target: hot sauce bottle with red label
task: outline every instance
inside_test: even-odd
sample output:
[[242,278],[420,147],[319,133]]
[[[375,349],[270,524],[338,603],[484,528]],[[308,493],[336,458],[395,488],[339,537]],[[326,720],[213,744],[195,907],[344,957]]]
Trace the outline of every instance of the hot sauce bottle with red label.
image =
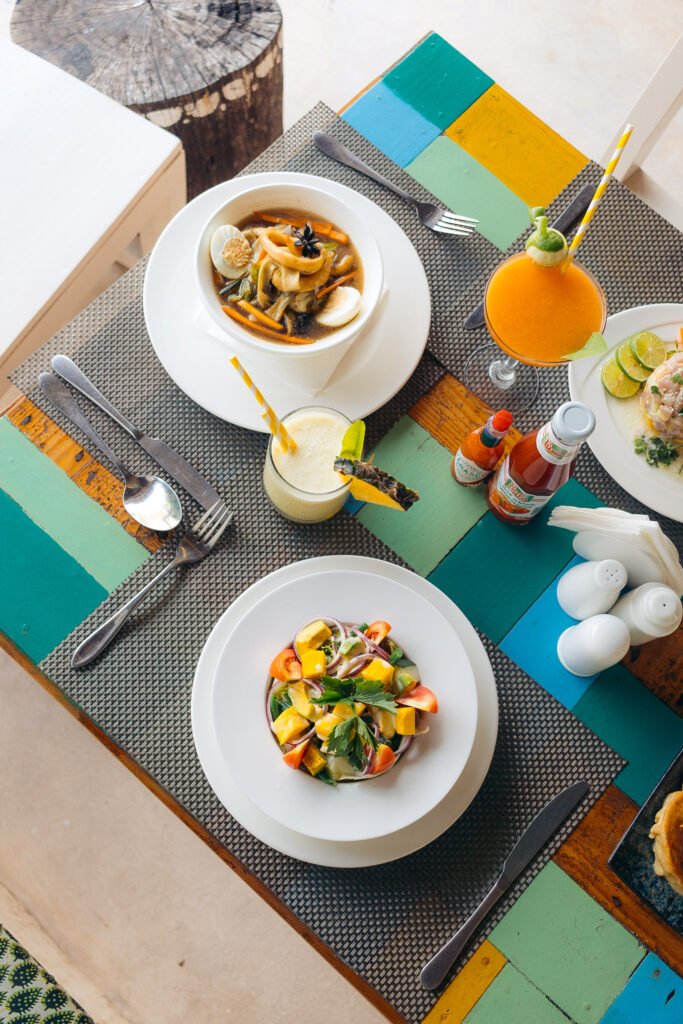
[[507,410],[500,410],[491,416],[484,425],[470,432],[456,452],[451,464],[451,472],[456,481],[465,486],[474,486],[485,480],[493,470],[503,452],[505,439],[513,421],[513,415]]
[[573,401],[562,404],[548,423],[524,436],[506,457],[488,484],[487,501],[492,513],[505,522],[522,525],[530,521],[573,474],[578,450],[595,428],[595,417],[591,409],[582,403]]

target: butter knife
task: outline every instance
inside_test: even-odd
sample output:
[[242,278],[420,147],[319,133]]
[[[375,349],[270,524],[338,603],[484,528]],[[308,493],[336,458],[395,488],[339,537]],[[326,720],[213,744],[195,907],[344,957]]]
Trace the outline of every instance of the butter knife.
[[[551,226],[566,235],[583,216],[587,210],[595,190],[592,185],[585,185],[561,213]],[[469,329],[476,329],[485,325],[483,301],[468,315],[464,322],[464,328]]]
[[126,417],[100,392],[90,380],[70,358],[59,353],[52,358],[52,366],[58,375],[92,401],[126,431],[161,466],[206,510],[222,500],[219,494],[201,475],[197,470],[169,445],[158,439],[147,435]]
[[492,888],[474,912],[453,936],[422,969],[420,979],[425,989],[432,990],[439,986],[477,928],[497,902],[533,859],[568,816],[587,794],[590,785],[585,781],[579,781],[559,793],[539,812],[526,829],[504,862],[501,874]]

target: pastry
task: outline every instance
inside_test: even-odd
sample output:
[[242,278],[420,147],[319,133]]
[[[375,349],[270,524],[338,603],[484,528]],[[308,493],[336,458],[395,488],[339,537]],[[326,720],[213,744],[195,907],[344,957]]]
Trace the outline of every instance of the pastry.
[[683,790],[668,794],[657,814],[649,834],[653,840],[654,862],[654,870],[657,875],[664,877],[672,888],[683,896]]

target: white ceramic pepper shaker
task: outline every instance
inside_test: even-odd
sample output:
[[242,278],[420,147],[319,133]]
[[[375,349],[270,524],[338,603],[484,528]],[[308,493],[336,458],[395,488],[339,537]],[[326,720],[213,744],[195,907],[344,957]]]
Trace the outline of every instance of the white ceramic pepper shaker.
[[657,638],[667,636],[677,629],[683,617],[683,606],[679,597],[673,589],[661,583],[645,583],[626,594],[611,608],[611,614],[624,622],[629,631],[631,645],[640,645]]
[[560,579],[557,586],[557,599],[563,611],[572,618],[580,620],[609,611],[617,600],[627,581],[627,573],[625,567],[615,559],[605,559],[600,561],[588,561],[570,568]]
[[561,664],[572,674],[583,677],[592,676],[610,667],[620,661],[629,649],[630,644],[629,631],[624,622],[610,614],[599,614],[588,618],[565,630],[558,639],[557,652]]

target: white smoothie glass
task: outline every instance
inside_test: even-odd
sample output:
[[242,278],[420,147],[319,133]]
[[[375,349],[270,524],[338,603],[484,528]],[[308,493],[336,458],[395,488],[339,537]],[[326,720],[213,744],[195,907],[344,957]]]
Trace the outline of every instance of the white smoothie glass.
[[285,518],[298,523],[316,523],[331,518],[343,507],[349,492],[349,483],[343,483],[333,467],[334,459],[340,455],[342,438],[352,422],[340,412],[323,406],[310,406],[295,410],[282,419],[282,423],[298,445],[294,452],[285,451],[276,437],[271,437],[265,459],[263,481],[266,494],[273,505]]

